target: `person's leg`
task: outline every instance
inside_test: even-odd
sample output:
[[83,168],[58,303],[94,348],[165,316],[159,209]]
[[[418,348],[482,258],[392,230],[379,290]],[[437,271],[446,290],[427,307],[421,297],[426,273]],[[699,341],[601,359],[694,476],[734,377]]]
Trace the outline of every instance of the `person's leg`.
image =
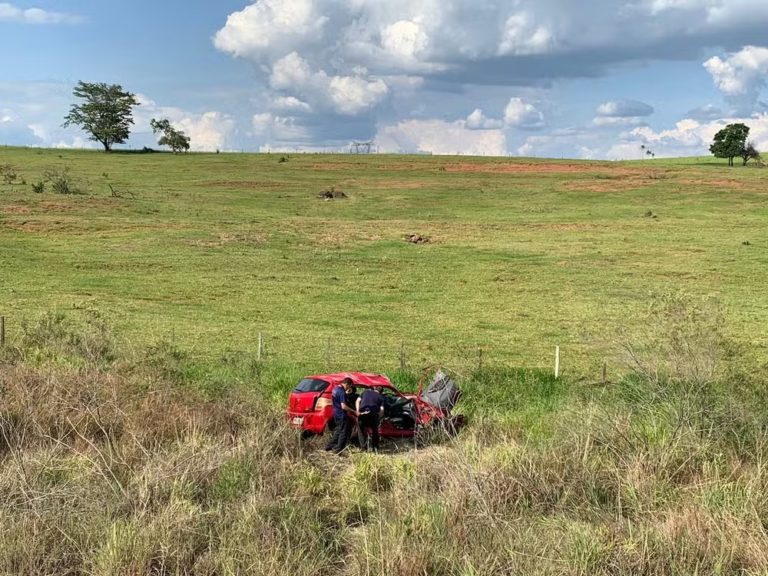
[[336,444],[333,448],[333,451],[338,454],[346,447],[350,436],[352,423],[349,417],[345,415],[344,419],[337,423],[339,434]]
[[370,424],[371,446],[368,448],[374,451],[378,451],[379,447],[380,438],[379,431],[379,413],[375,413],[371,415],[370,420]]
[[325,447],[326,452],[333,450],[338,443],[342,425],[339,420],[334,420],[335,424],[334,430],[332,435]]
[[367,414],[362,414],[358,419],[358,428],[357,426],[359,446],[362,451],[365,451],[367,447],[366,442],[367,431],[366,429],[368,425]]

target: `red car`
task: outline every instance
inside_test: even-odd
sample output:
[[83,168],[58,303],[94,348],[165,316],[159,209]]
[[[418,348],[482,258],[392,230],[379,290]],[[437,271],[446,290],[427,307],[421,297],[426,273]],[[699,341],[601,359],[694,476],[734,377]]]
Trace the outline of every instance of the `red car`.
[[304,435],[322,434],[334,426],[331,396],[332,389],[346,378],[350,378],[354,384],[355,392],[349,400],[353,407],[358,395],[366,388],[375,388],[385,397],[385,411],[380,430],[381,437],[412,437],[418,430],[437,424],[444,424],[452,430],[463,424],[463,417],[451,415],[451,411],[461,394],[453,380],[441,372],[437,373],[429,386],[415,394],[399,392],[385,375],[354,372],[342,373],[308,376],[302,379],[290,394],[287,416],[292,426],[303,431]]

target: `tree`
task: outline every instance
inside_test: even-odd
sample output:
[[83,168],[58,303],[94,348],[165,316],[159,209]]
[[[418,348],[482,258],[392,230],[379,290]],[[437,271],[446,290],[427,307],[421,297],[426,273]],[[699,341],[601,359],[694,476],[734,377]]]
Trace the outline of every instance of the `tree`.
[[182,151],[187,152],[190,147],[190,138],[182,131],[177,130],[171,126],[170,121],[166,119],[158,120],[152,119],[150,124],[154,134],[163,133],[157,143],[162,146],[166,145],[170,147],[174,154]]
[[91,83],[80,81],[73,91],[74,96],[83,100],[82,103],[72,105],[69,113],[65,118],[64,127],[75,125],[79,126],[89,135],[89,139],[99,142],[103,145],[106,152],[111,151],[113,145],[125,143],[130,134],[130,127],[133,123],[132,108],[139,105],[135,95],[126,91],[119,85],[109,85],[105,83]]
[[729,166],[733,166],[733,159],[737,156],[741,156],[746,147],[746,143],[750,128],[744,124],[740,123],[729,124],[715,135],[713,144],[710,147],[710,152],[719,158],[727,158],[729,162]]
[[755,145],[753,141],[748,142],[739,155],[740,155],[743,161],[743,166],[746,166],[750,159],[760,160],[760,154]]

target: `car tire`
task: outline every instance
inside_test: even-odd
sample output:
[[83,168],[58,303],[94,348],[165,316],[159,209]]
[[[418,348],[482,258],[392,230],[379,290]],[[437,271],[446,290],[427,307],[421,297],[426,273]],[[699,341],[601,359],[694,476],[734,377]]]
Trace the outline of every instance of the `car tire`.
[[315,433],[309,430],[301,430],[301,435],[300,435],[302,440],[307,440],[315,436]]

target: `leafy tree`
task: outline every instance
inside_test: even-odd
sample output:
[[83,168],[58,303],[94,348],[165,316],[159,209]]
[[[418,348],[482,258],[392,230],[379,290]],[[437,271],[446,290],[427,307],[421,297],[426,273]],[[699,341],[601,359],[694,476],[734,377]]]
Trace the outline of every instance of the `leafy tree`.
[[157,143],[162,146],[166,145],[170,147],[174,154],[182,151],[187,152],[190,147],[190,138],[182,131],[177,130],[171,126],[170,121],[166,119],[158,120],[152,119],[150,123],[154,134],[163,133]]
[[759,161],[761,157],[753,141],[748,142],[739,155],[740,155],[743,161],[743,166],[746,166],[750,159],[754,159]]
[[733,166],[733,159],[737,156],[741,156],[746,147],[746,143],[750,128],[744,124],[739,123],[729,124],[715,135],[713,144],[710,147],[710,152],[719,158],[727,158],[729,162],[729,166]]
[[111,151],[113,144],[122,144],[129,138],[130,128],[133,123],[132,108],[139,105],[135,95],[126,91],[119,85],[109,85],[105,83],[91,83],[79,81],[73,92],[74,96],[83,100],[82,103],[72,105],[69,113],[65,118],[64,127],[75,125],[79,126],[89,135],[89,139],[99,142],[103,145],[106,152]]

